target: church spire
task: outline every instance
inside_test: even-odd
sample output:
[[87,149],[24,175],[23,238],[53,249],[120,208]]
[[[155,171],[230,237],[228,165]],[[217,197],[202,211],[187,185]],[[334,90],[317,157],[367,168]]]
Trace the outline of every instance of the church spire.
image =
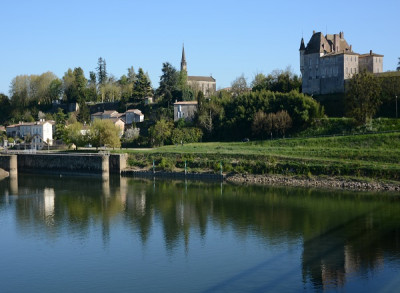
[[185,55],[184,45],[183,44],[182,51],[181,66],[181,71],[186,71],[187,73],[187,65]]

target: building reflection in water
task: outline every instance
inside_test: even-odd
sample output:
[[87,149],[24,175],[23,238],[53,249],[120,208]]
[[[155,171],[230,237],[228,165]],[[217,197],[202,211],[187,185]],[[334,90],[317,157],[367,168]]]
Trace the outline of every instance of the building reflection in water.
[[34,177],[24,176],[0,185],[2,194],[20,194],[14,200],[18,227],[25,232],[30,229],[38,233],[52,233],[65,227],[80,235],[84,239],[90,237],[91,225],[99,225],[105,247],[109,243],[114,222],[121,223],[132,232],[132,237],[139,235],[142,244],[146,245],[152,230],[157,224],[162,228],[165,249],[173,254],[180,243],[184,243],[185,253],[189,253],[189,245],[191,237],[198,236],[205,239],[208,225],[222,229],[233,229],[238,238],[247,236],[256,237],[268,245],[278,244],[282,241],[292,241],[298,243],[303,240],[303,251],[300,259],[304,283],[310,283],[316,289],[324,289],[340,288],[345,285],[350,275],[366,273],[383,268],[385,253],[400,252],[400,229],[397,224],[400,219],[400,210],[398,206],[384,200],[352,198],[353,194],[345,194],[342,199],[325,193],[300,189],[284,189],[265,187],[243,187],[218,183],[213,184],[182,181],[144,180],[120,177],[112,177],[108,180],[92,178],[70,178]]

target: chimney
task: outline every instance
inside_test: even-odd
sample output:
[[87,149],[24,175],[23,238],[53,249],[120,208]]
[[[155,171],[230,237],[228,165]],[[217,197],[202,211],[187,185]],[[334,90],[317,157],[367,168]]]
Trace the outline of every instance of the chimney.
[[315,30],[313,30],[313,36],[315,34]]
[[352,53],[352,45],[350,45],[350,50]]
[[344,37],[344,32],[340,32],[339,35],[340,39],[343,39]]
[[372,50],[370,50],[370,55],[372,55]]

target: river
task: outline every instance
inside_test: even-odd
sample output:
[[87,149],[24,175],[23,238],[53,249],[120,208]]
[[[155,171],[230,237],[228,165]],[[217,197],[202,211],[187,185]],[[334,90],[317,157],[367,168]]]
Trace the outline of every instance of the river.
[[16,178],[0,180],[0,292],[320,292],[396,292],[400,286],[400,197],[395,194],[262,186],[246,186],[217,183],[112,177],[107,182],[95,177],[67,177],[21,174]]

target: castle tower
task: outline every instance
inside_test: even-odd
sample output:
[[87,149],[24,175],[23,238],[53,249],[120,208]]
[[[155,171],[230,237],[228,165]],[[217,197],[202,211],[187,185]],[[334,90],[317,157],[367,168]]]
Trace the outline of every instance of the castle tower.
[[187,65],[185,56],[184,45],[183,46],[182,51],[181,66],[181,71],[186,71],[187,73]]
[[304,71],[304,55],[305,51],[306,47],[305,49],[304,39],[302,37],[301,41],[300,50],[299,48],[300,54],[300,70],[303,77]]

